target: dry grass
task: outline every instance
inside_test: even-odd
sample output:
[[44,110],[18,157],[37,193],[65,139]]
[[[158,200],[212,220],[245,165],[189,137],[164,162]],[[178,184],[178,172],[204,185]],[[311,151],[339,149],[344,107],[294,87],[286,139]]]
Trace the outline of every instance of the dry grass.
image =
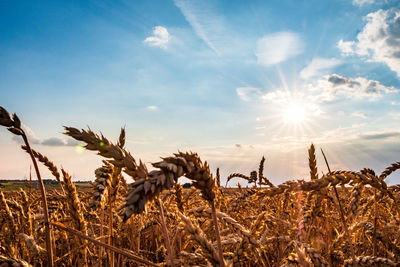
[[[263,175],[265,158],[261,159],[258,171],[253,171],[249,176],[237,173],[229,176],[243,178],[254,184],[254,188],[221,188],[219,173],[215,180],[206,162],[202,161],[197,154],[180,152],[153,164],[154,170],[149,172],[144,164],[136,159],[124,148],[125,132],[122,128],[119,140],[114,144],[103,136],[87,131],[66,127],[66,134],[86,144],[86,148],[97,151],[105,160],[104,165],[95,170],[96,179],[91,190],[77,190],[69,174],[63,168],[59,174],[56,164],[32,149],[32,155],[49,168],[60,183],[61,189],[45,191],[48,204],[45,211],[42,205],[43,197],[39,191],[34,190],[30,193],[23,191],[0,192],[0,266],[125,266],[194,266],[400,266],[400,221],[399,215],[400,185],[387,187],[385,178],[400,167],[399,163],[392,164],[379,176],[369,168],[358,171],[333,171],[323,175],[318,174],[314,145],[308,150],[310,171],[310,177],[305,180],[289,181],[275,186]],[[0,109],[0,125],[16,128],[18,121],[8,119],[4,109]],[[51,238],[52,263],[49,262],[45,214],[48,214]],[[177,183],[181,175],[191,179],[193,187],[185,190]],[[120,171],[122,170],[135,181],[128,186]]]

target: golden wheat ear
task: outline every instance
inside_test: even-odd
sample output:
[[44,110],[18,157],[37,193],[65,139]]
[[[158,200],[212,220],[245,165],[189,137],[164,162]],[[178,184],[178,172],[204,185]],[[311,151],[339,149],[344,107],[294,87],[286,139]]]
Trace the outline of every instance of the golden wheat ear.
[[76,187],[73,183],[70,175],[63,169],[61,169],[63,177],[63,179],[65,190],[67,196],[66,199],[68,203],[69,209],[70,214],[76,226],[76,229],[86,234],[87,232],[87,223],[84,217],[84,212],[83,214],[84,208],[83,204],[80,200]]
[[318,172],[317,168],[316,161],[315,149],[314,144],[311,144],[311,145],[308,151],[309,156],[309,160],[310,176],[311,180],[315,180],[318,179]]
[[65,134],[73,138],[86,144],[85,147],[87,150],[97,151],[99,155],[108,159],[108,161],[116,167],[123,168],[125,173],[132,177],[135,180],[141,179],[146,177],[147,173],[147,169],[145,165],[140,162],[140,165],[138,165],[133,157],[129,152],[122,148],[125,143],[125,131],[123,128],[121,131],[120,138],[117,146],[102,135],[98,135],[91,131],[90,129],[86,130],[79,130],[72,127],[68,127],[64,126]]
[[93,184],[93,191],[94,191],[92,200],[90,206],[93,210],[102,209],[104,208],[111,194],[111,184],[113,176],[114,170],[113,166],[109,163],[107,161],[103,161],[103,166],[95,170],[95,180]]
[[390,174],[400,169],[400,162],[396,162],[392,164],[390,164],[392,165],[388,167],[380,174],[379,179],[382,180],[386,179]]
[[[47,157],[31,148],[31,151],[35,158],[39,160],[43,165],[45,165],[56,179],[58,182],[64,195],[65,195],[65,192],[61,182],[60,175],[60,174],[57,168],[54,163],[47,158]],[[27,146],[23,145],[20,147],[29,154],[29,152]]]

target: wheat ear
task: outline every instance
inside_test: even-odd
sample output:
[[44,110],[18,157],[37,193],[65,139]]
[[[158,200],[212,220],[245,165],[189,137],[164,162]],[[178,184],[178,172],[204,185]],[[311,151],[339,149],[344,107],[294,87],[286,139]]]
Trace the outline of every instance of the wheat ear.
[[70,213],[75,222],[76,226],[77,229],[82,232],[86,234],[87,232],[87,224],[84,218],[83,213],[83,207],[78,195],[75,185],[72,182],[70,175],[63,169],[61,169],[63,177],[64,185],[66,193],[66,199],[69,205],[69,207]]
[[400,162],[396,162],[392,164],[390,164],[392,165],[388,167],[380,174],[379,179],[382,180],[383,180],[392,173],[397,170],[400,169]]
[[16,267],[32,267],[32,265],[22,260],[11,257],[8,257],[0,255],[0,266],[5,266],[5,267],[9,266]]
[[219,264],[221,266],[220,259],[217,252],[213,246],[206,238],[204,233],[198,226],[194,225],[190,219],[181,213],[179,211],[178,214],[183,222],[186,230],[201,247],[204,253],[205,257],[209,260],[215,265]]
[[361,266],[366,266],[364,267],[371,266],[397,266],[397,264],[391,260],[386,258],[381,257],[367,256],[360,256],[353,260],[349,260],[345,261],[344,266],[348,267],[351,266],[356,263],[357,264]]
[[90,129],[86,131],[77,129],[72,127],[65,127],[65,134],[72,137],[77,140],[86,143],[85,148],[89,150],[98,151],[98,154],[106,158],[112,159],[108,161],[115,166],[120,168],[124,168],[124,172],[126,173],[135,179],[141,178],[145,178],[147,173],[147,169],[141,161],[138,166],[135,160],[129,152],[124,149],[120,147],[121,142],[125,143],[125,139],[123,136],[122,140],[119,140],[119,146],[112,143],[102,135],[100,136],[91,131]]
[[[64,195],[65,195],[65,192],[62,186],[62,184],[60,178],[60,174],[57,168],[54,163],[47,158],[47,157],[31,148],[32,153],[34,156],[36,158],[44,165],[49,169],[52,174],[56,179],[57,180]],[[28,154],[29,152],[26,146],[25,147],[24,145],[20,147],[27,152]]]
[[311,180],[315,180],[318,179],[318,173],[316,163],[316,159],[314,143],[313,145],[312,143],[308,151],[309,156],[309,160],[310,176]]
[[144,211],[146,203],[158,196],[161,191],[166,190],[170,190],[180,177],[184,175],[192,181],[193,186],[200,190],[202,198],[208,201],[213,211],[213,219],[217,240],[221,266],[225,266],[224,263],[220,238],[219,229],[214,200],[215,198],[215,180],[212,176],[207,162],[203,163],[197,153],[186,153],[178,152],[172,157],[162,158],[163,161],[151,164],[155,167],[161,170],[149,172],[147,179],[143,178],[138,180],[132,184],[132,189],[127,198],[124,206],[125,210],[123,214],[125,222],[133,213],[137,214]]

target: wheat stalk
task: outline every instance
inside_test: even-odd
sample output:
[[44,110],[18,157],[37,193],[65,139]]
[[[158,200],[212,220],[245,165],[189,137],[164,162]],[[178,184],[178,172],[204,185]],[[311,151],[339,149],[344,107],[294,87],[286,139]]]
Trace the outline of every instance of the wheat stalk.
[[47,204],[46,193],[44,185],[42,181],[38,166],[34,156],[31,149],[28,139],[22,127],[21,121],[15,113],[11,117],[8,112],[4,108],[0,106],[0,125],[5,126],[12,133],[23,138],[23,140],[32,160],[39,183],[43,205],[44,215],[46,234],[46,247],[48,259],[48,263],[49,267],[53,267],[53,252],[52,245],[51,230],[49,226],[48,209]]

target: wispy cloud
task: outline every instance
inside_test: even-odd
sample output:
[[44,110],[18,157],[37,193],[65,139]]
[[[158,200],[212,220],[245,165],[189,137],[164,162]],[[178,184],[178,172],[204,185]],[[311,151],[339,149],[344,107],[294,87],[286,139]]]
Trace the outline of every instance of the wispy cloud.
[[352,1],[353,5],[360,6],[362,6],[368,4],[373,4],[375,0],[354,0]]
[[204,1],[179,0],[175,0],[174,2],[176,6],[180,9],[185,18],[189,23],[195,32],[197,36],[203,40],[207,45],[210,48],[218,55],[222,54],[221,48],[230,42],[226,40],[226,30],[224,26],[224,21],[222,16],[216,14],[210,6]]
[[146,109],[150,111],[154,111],[158,110],[158,107],[154,105],[149,105],[151,106],[147,106]]
[[242,150],[252,150],[256,149],[256,146],[254,145],[249,144],[249,145],[242,144],[238,144],[238,143],[234,145],[235,147],[236,148]]
[[167,45],[171,37],[168,31],[165,27],[159,26],[155,26],[153,29],[153,36],[150,36],[146,38],[143,42],[149,45],[150,46],[163,48],[161,49],[167,49]]
[[396,137],[400,137],[400,132],[396,131],[388,131],[384,132],[379,132],[363,134],[360,134],[359,137],[363,139],[372,140],[380,139],[380,140],[392,138]]
[[332,129],[326,130],[321,132],[318,136],[313,139],[315,143],[324,144],[341,144],[359,139],[359,135],[358,134],[363,127],[365,127],[365,123],[360,123],[356,124],[353,124],[349,126],[343,126]]
[[341,62],[341,61],[337,59],[333,58],[330,59],[326,58],[314,58],[305,68],[301,70],[300,75],[301,79],[308,79],[317,76],[321,76],[332,69],[342,63]]
[[304,50],[304,45],[302,40],[297,33],[287,32],[277,32],[263,37],[257,41],[257,46],[255,52],[256,58],[257,56],[257,61],[260,65],[267,66],[273,65],[285,61],[291,57],[301,54]]
[[[360,134],[360,131],[362,131],[366,125],[365,123],[361,123],[348,126],[331,129],[320,132],[316,135],[312,136],[308,135],[297,136],[285,135],[286,136],[278,135],[272,136],[271,142],[275,144],[283,144],[288,145],[290,149],[303,146],[308,145],[311,141],[317,144],[329,144],[340,145],[360,142],[364,143],[368,141],[374,142],[379,141],[385,141],[389,139],[396,138],[400,138],[400,131],[396,130],[387,130],[387,129],[380,131],[366,131]],[[272,144],[268,144],[269,147],[278,148]]]
[[364,113],[360,111],[356,111],[352,113],[351,116],[356,117],[363,118],[361,119],[366,119],[366,117],[365,113]]
[[393,113],[389,113],[389,114],[392,118],[396,120],[400,120],[400,113],[398,112],[391,112]]
[[400,36],[399,32],[400,22],[400,9],[394,9],[384,10],[380,9],[380,10],[368,14],[365,18],[367,22],[362,31],[357,36],[357,41],[345,41],[341,40],[338,42],[338,46],[342,53],[347,55],[354,54],[366,57],[370,60],[384,63],[400,77]]
[[237,94],[242,100],[247,101],[258,99],[262,96],[262,92],[260,88],[250,87],[241,87],[236,89]]
[[69,139],[67,140],[62,138],[56,137],[52,137],[50,138],[45,139],[39,144],[46,146],[75,146],[81,143],[73,139]]
[[263,93],[262,99],[265,101],[272,101],[280,103],[284,103],[288,101],[291,97],[292,99],[292,94],[288,91],[280,89],[277,90],[268,92],[264,94]]

